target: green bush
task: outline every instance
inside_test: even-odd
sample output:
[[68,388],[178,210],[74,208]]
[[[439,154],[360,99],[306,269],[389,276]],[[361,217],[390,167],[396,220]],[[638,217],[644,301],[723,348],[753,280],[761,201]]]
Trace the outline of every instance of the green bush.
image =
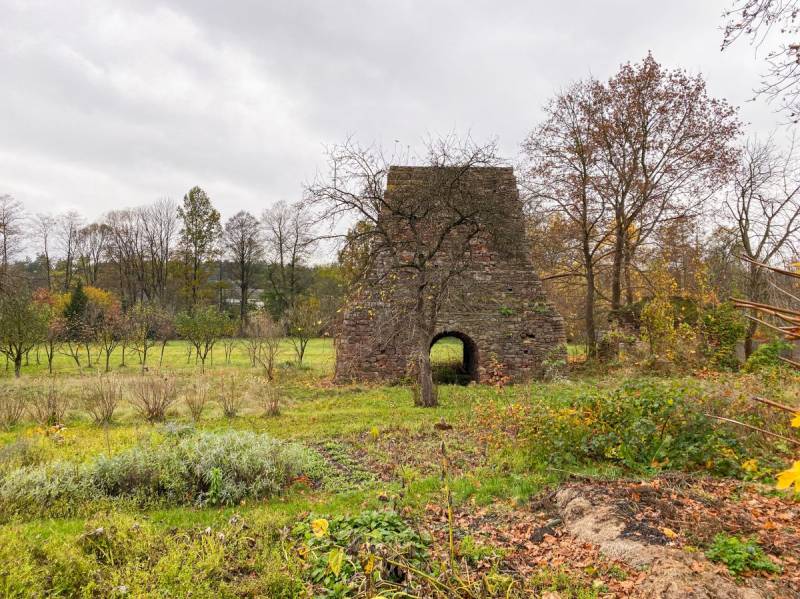
[[266,435],[243,431],[231,431],[222,433],[202,432],[181,438],[174,442],[134,448],[110,457],[100,457],[94,466],[93,479],[96,487],[109,496],[154,495],[175,503],[193,503],[211,505],[234,505],[246,498],[262,498],[279,493],[293,478],[309,471],[314,465],[314,459],[310,453],[299,445],[276,440]]
[[520,424],[520,436],[525,442],[528,458],[534,465],[543,463],[558,466],[581,464],[599,460],[618,463],[634,471],[643,472],[664,469],[693,469],[708,468],[721,474],[738,474],[740,449],[737,441],[726,429],[718,428],[703,414],[701,389],[684,382],[669,382],[652,379],[638,379],[626,382],[616,390],[587,392],[577,396],[556,398],[550,402],[534,402]]
[[782,569],[766,555],[756,541],[752,539],[741,540],[737,537],[724,534],[716,535],[712,544],[705,554],[710,560],[723,563],[727,566],[731,573],[738,576],[745,572],[757,570],[773,573],[779,573]]
[[424,571],[428,570],[427,557],[428,540],[424,538],[394,512],[366,511],[354,516],[339,516],[329,519],[310,516],[296,525],[292,531],[292,536],[298,544],[298,552],[305,557],[305,578],[337,597],[348,590],[364,584],[367,579],[379,589],[382,581],[396,584],[405,580],[406,574],[396,563],[408,564]]
[[784,340],[777,340],[760,345],[748,358],[744,365],[743,370],[752,373],[773,369],[784,366],[784,362],[780,358],[781,354],[792,350],[792,345]]
[[158,503],[212,505],[234,505],[247,498],[264,498],[281,492],[296,477],[302,474],[317,478],[321,473],[320,458],[299,445],[276,440],[266,435],[250,432],[230,431],[218,434],[209,432],[169,434],[164,440],[147,443],[128,449],[110,457],[103,455],[88,464],[54,463],[44,467],[24,467],[12,470],[0,477],[0,513],[32,514],[46,512],[60,503],[74,507],[82,502],[128,497],[140,504]]
[[52,509],[56,515],[68,515],[77,503],[94,499],[97,495],[88,470],[85,466],[64,462],[55,462],[42,466],[24,467],[7,472],[0,480],[0,514],[26,514],[35,515]]
[[737,370],[739,366],[738,359],[735,352],[738,341],[743,338],[746,330],[745,320],[740,313],[729,301],[704,308],[701,320],[701,328],[703,340],[703,352],[711,367],[720,370]]

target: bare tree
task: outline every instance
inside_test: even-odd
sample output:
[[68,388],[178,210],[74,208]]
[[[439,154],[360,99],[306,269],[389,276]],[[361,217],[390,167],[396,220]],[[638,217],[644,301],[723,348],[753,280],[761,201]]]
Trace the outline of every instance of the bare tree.
[[553,277],[581,277],[585,279],[584,310],[584,329],[589,357],[596,355],[597,337],[595,314],[596,308],[596,270],[598,261],[602,259],[612,230],[609,224],[609,205],[602,194],[596,192],[599,152],[593,137],[591,127],[593,109],[592,98],[592,83],[578,83],[558,95],[545,107],[546,120],[530,134],[522,146],[527,158],[525,185],[531,197],[532,206],[539,215],[554,212],[564,216],[573,235],[568,236],[569,242],[561,248],[562,252],[573,254],[578,259],[566,261],[581,265],[579,270],[554,274]]
[[273,381],[275,364],[283,334],[283,327],[267,313],[262,311],[253,315],[244,326],[245,344],[252,367],[259,365],[263,368],[268,381]]
[[47,288],[51,291],[53,287],[52,282],[51,245],[54,228],[55,230],[56,220],[52,215],[39,213],[36,216],[33,221],[34,228],[44,262],[46,272]]
[[[306,190],[309,205],[319,210],[322,217],[333,223],[346,216],[367,222],[370,226],[361,227],[361,234],[347,236],[344,241],[371,248],[376,280],[366,281],[366,285],[375,288],[378,281],[391,286],[395,280],[402,283],[396,287],[398,312],[387,316],[381,336],[407,335],[413,346],[413,369],[418,383],[414,400],[421,406],[435,406],[437,401],[430,360],[430,344],[434,334],[439,310],[449,298],[451,282],[457,279],[471,262],[473,252],[479,249],[478,236],[500,229],[491,227],[500,203],[475,190],[470,183],[475,168],[497,164],[495,144],[478,145],[469,140],[463,141],[447,138],[429,143],[426,167],[412,189],[397,189],[385,195],[389,164],[380,151],[362,147],[349,141],[328,151],[329,176],[319,179]],[[370,342],[378,346],[384,340],[375,338]],[[364,243],[363,235],[372,238]]]
[[25,214],[22,204],[10,195],[0,195],[0,291],[4,290],[7,286],[10,265],[13,258],[21,250],[22,226],[25,219]]
[[[758,263],[767,263],[787,252],[796,253],[794,239],[800,229],[800,164],[796,159],[794,142],[786,153],[781,153],[770,138],[764,142],[752,138],[744,145],[739,166],[736,170],[732,188],[724,200],[724,208],[738,234],[738,240],[747,263],[746,295],[751,301],[764,302],[768,300],[768,290],[767,271],[760,267]],[[756,321],[751,321],[745,336],[745,352],[748,357],[753,350],[752,341],[757,325]]]
[[281,314],[292,307],[300,291],[298,275],[299,269],[312,252],[316,242],[313,227],[314,220],[304,203],[288,204],[280,202],[263,212],[261,221],[265,234],[265,251],[267,259],[272,263],[268,271],[268,279],[273,292],[278,302],[278,310]]
[[169,264],[172,255],[174,242],[178,231],[177,203],[169,198],[163,198],[158,200],[153,204],[140,209],[140,215],[149,264],[149,281],[150,295],[153,299],[157,298],[164,302],[166,297],[168,284]]
[[78,265],[87,284],[97,286],[100,266],[107,253],[107,244],[111,233],[108,225],[101,223],[92,223],[79,230],[77,242]]
[[137,209],[123,209],[109,212],[106,216],[105,222],[109,229],[110,237],[108,245],[108,255],[111,262],[116,266],[119,279],[120,294],[125,305],[134,305],[137,301],[150,300],[147,291],[146,250],[145,250],[141,211]]
[[748,38],[751,44],[760,47],[767,39],[770,34],[777,34],[779,40],[775,48],[767,51],[765,58],[767,67],[760,84],[754,93],[765,97],[770,101],[780,101],[782,111],[786,112],[794,123],[800,120],[800,24],[798,20],[800,13],[800,3],[796,0],[735,0],[734,7],[724,13],[725,22],[722,49],[725,50],[742,37]]
[[235,275],[238,280],[240,292],[240,321],[243,325],[247,318],[249,295],[257,265],[264,258],[264,246],[262,241],[259,221],[251,213],[244,211],[240,211],[225,222],[223,237],[223,244],[229,259],[233,262]]
[[56,234],[59,247],[64,263],[64,274],[63,287],[64,291],[68,291],[72,285],[72,280],[74,273],[76,258],[78,253],[79,233],[83,225],[83,219],[76,211],[70,211],[58,217],[56,224]]

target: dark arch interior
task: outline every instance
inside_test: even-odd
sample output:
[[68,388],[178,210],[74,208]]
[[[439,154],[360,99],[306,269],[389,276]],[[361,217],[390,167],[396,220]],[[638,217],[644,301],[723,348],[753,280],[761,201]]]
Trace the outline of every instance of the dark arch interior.
[[465,385],[476,379],[477,351],[475,344],[469,337],[461,333],[453,331],[446,331],[435,336],[430,343],[431,353],[431,359],[434,382],[438,384],[458,384]]

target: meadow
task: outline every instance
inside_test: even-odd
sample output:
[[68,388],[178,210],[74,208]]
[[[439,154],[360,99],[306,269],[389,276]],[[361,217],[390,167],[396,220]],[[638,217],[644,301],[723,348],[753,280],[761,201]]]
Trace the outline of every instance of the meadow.
[[[751,424],[788,432],[781,418],[752,404],[750,394],[763,393],[790,403],[799,385],[790,372],[758,374],[712,373],[659,377],[620,367],[609,374],[578,367],[553,381],[499,387],[484,385],[440,385],[438,408],[415,408],[408,386],[336,385],[331,381],[334,348],[329,338],[311,341],[302,367],[296,364],[290,342],[282,343],[275,382],[268,382],[237,345],[227,361],[221,344],[202,373],[180,341],[168,343],[160,370],[158,346],[152,350],[145,379],[170,378],[171,401],[162,420],[149,423],[134,406],[136,383],[143,378],[136,354],[112,355],[110,376],[85,367],[80,373],[67,355],[56,358],[53,380],[32,355],[20,379],[0,378],[0,402],[24,397],[25,412],[0,433],[0,593],[4,596],[253,596],[276,597],[329,596],[533,596],[551,592],[567,597],[601,597],[625,587],[639,575],[627,566],[595,556],[592,561],[523,562],[523,557],[539,547],[514,527],[541,518],[541,528],[554,518],[540,503],[559,484],[572,481],[657,480],[668,474],[697,482],[713,477],[773,498],[772,482],[791,454],[789,447],[714,421],[705,413],[733,414]],[[110,422],[96,423],[86,409],[86,394],[108,379],[118,383],[120,398]],[[60,421],[35,420],[37,403],[54,396],[66,403]],[[439,365],[459,360],[460,348],[453,342],[435,345],[433,359]],[[690,526],[675,533],[700,552],[711,547],[711,537],[695,538]],[[563,530],[547,535],[563,551],[585,551]],[[193,418],[190,403],[201,388],[208,401]]]

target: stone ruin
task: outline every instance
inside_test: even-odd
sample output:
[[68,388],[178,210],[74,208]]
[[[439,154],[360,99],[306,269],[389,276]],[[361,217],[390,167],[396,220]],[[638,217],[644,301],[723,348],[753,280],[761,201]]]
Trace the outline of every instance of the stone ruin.
[[[500,374],[512,381],[540,378],[550,363],[566,360],[566,339],[563,319],[547,299],[541,281],[534,271],[528,255],[522,206],[513,169],[505,167],[470,168],[465,183],[484,202],[494,202],[500,217],[470,242],[470,258],[466,265],[450,283],[446,299],[438,313],[435,333],[430,340],[430,347],[443,337],[455,337],[463,342],[463,369],[470,379],[478,381]],[[382,334],[382,317],[393,311],[395,321],[404,291],[401,284],[390,284],[385,270],[378,259],[362,285],[350,297],[344,308],[336,341],[336,379],[340,381],[398,381],[408,376],[413,347],[410,338],[403,334],[403,327],[393,327],[390,334]],[[405,194],[414,194],[432,167],[393,167],[389,170],[384,201],[388,204]]]

